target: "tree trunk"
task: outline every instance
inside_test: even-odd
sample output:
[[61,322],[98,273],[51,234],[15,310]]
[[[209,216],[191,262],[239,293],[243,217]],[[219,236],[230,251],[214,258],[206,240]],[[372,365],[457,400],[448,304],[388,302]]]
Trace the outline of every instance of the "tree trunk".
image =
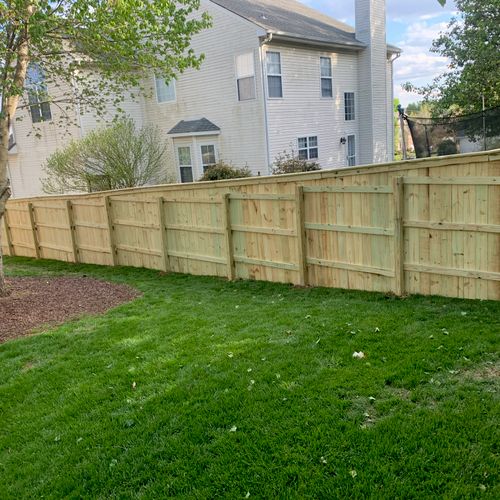
[[3,256],[1,244],[1,230],[5,211],[5,207],[7,200],[10,195],[10,190],[8,185],[7,168],[8,156],[9,126],[8,117],[6,113],[0,116],[0,297],[7,295],[8,293],[4,277],[3,264]]

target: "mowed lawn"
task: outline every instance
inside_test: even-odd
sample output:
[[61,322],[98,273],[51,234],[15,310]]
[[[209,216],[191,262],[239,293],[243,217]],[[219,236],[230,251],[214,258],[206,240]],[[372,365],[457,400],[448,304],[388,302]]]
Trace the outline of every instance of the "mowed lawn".
[[[6,264],[9,275],[83,275],[129,284],[143,292],[143,296],[100,317],[86,317],[40,334],[0,345],[0,499],[43,498],[191,498],[196,499],[237,498],[391,498],[500,498],[498,444],[500,303],[425,297],[398,299],[385,295],[326,289],[300,289],[285,285],[256,282],[235,282],[125,268],[109,268],[7,258]],[[353,358],[354,351],[366,354],[364,359]]]

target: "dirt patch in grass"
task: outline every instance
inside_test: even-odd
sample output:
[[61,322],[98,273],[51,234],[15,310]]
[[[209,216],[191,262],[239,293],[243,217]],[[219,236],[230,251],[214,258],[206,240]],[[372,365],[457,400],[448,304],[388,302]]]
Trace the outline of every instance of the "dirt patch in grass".
[[126,285],[116,284],[85,277],[70,278],[60,277],[33,278],[21,277],[7,278],[7,284],[10,290],[10,296],[0,298],[0,343],[21,336],[26,335],[43,326],[54,326],[87,314],[101,314],[112,308],[129,301],[140,295],[138,291]]

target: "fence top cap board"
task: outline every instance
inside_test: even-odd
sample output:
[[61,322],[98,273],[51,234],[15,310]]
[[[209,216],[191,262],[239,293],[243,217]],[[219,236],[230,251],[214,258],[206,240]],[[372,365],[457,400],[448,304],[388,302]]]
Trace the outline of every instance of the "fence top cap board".
[[401,170],[412,170],[431,167],[450,166],[454,164],[471,163],[478,161],[485,161],[485,156],[490,161],[500,160],[500,149],[483,152],[478,152],[437,157],[399,161],[333,169],[328,169],[310,172],[303,172],[287,174],[263,176],[256,176],[248,178],[175,184],[158,185],[134,188],[126,188],[117,190],[88,193],[40,196],[31,198],[12,198],[11,202],[33,201],[38,200],[43,201],[64,199],[70,196],[74,200],[81,198],[89,200],[96,198],[100,199],[104,196],[114,195],[112,196],[126,195],[132,193],[139,194],[150,194],[155,192],[164,193],[169,190],[177,191],[181,190],[186,191],[214,187],[218,188],[225,187],[238,187],[256,185],[262,185],[270,183],[283,183],[302,180],[307,181],[352,176],[350,175],[391,172],[397,172]]

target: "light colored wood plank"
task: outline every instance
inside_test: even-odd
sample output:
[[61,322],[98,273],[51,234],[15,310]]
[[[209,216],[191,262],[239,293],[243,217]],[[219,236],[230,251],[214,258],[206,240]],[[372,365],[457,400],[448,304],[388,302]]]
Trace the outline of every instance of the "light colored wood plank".
[[318,266],[323,267],[328,267],[336,269],[340,269],[350,271],[354,271],[372,274],[394,278],[396,273],[391,269],[376,268],[374,267],[342,262],[308,257],[306,262],[309,264]]
[[349,233],[364,234],[380,235],[389,236],[393,236],[394,232],[392,229],[384,228],[367,227],[357,226],[344,226],[332,224],[327,224],[305,223],[305,228],[309,230],[329,231]]
[[106,215],[108,226],[108,235],[109,239],[110,253],[112,260],[112,265],[115,266],[117,265],[117,257],[115,245],[115,229],[113,224],[112,205],[111,197],[108,195],[104,197],[104,203]]
[[291,229],[272,228],[262,227],[256,227],[240,225],[233,225],[232,228],[233,232],[252,233],[259,234],[263,234],[284,236],[288,236],[292,237],[296,236],[296,231]]
[[447,178],[435,177],[404,177],[404,183],[415,185],[421,184],[428,185],[472,185],[500,185],[500,177],[491,177],[485,176],[483,177],[451,177]]
[[236,272],[235,269],[234,253],[233,236],[233,230],[231,222],[230,197],[229,193],[226,193],[223,197],[223,222],[225,238],[225,251],[226,257],[227,277],[229,281],[234,280]]
[[168,255],[174,257],[205,262],[217,263],[222,264],[226,264],[227,259],[216,257],[198,254],[188,253],[186,252],[172,251],[170,249]]
[[221,201],[214,198],[204,198],[206,199],[200,198],[164,198],[164,202],[167,203],[191,204],[221,204],[222,202]]
[[162,256],[162,252],[157,250],[153,250],[145,248],[142,248],[124,244],[116,244],[115,247],[116,249],[125,251],[130,252],[146,255],[156,256],[160,257]]
[[308,282],[307,269],[307,254],[306,237],[305,220],[304,197],[304,187],[296,185],[295,200],[296,205],[295,214],[295,221],[296,227],[295,232],[297,239],[297,251],[299,274],[299,284],[302,286],[307,286]]
[[255,200],[260,201],[258,200],[266,201],[270,200],[279,201],[294,201],[295,197],[292,195],[269,194],[263,193],[262,194],[258,193],[230,193],[230,198],[233,200]]
[[32,234],[33,244],[35,251],[36,258],[39,259],[40,257],[40,249],[38,231],[36,226],[35,209],[33,203],[28,203],[27,207],[29,215],[29,219],[30,221]]
[[166,219],[164,201],[163,197],[159,197],[157,202],[158,206],[158,214],[160,235],[161,251],[162,262],[163,266],[163,270],[166,272],[170,272],[170,265],[168,253],[167,223]]
[[469,270],[448,268],[436,266],[431,266],[412,264],[405,264],[405,270],[410,271],[434,274],[438,274],[446,276],[458,277],[473,278],[487,280],[500,281],[500,273],[483,271]]
[[111,254],[111,250],[108,248],[96,247],[91,245],[83,244],[79,244],[78,247],[81,250],[99,253]]
[[73,256],[73,262],[78,263],[79,260],[78,255],[77,241],[76,234],[76,228],[74,224],[73,209],[71,199],[66,201],[68,223],[70,235],[70,239]]
[[430,222],[420,221],[404,220],[404,226],[409,228],[430,229],[434,230],[465,231],[477,232],[492,233],[496,234],[500,233],[500,225],[476,224],[464,224],[454,223],[436,222],[438,221]]
[[383,193],[390,194],[393,192],[391,186],[375,186],[369,185],[363,186],[351,185],[346,186],[323,186],[315,187],[304,186],[304,193]]
[[401,177],[393,177],[393,201],[394,223],[394,272],[395,276],[394,285],[394,292],[397,296],[401,296],[405,294],[404,259],[404,228],[403,224],[404,200],[404,184]]
[[118,226],[133,227],[147,229],[152,229],[159,230],[159,226],[156,224],[149,223],[141,221],[128,220],[118,219],[114,219],[113,221],[113,225]]
[[189,232],[197,233],[214,234],[224,234],[225,232],[224,228],[213,227],[205,226],[207,227],[198,226],[194,226],[175,224],[166,224],[166,229],[171,230]]
[[295,271],[299,271],[299,266],[295,264],[291,263],[278,262],[274,261],[269,261],[251,258],[247,258],[242,256],[234,256],[234,260],[239,263],[255,265],[280,269],[283,269]]

